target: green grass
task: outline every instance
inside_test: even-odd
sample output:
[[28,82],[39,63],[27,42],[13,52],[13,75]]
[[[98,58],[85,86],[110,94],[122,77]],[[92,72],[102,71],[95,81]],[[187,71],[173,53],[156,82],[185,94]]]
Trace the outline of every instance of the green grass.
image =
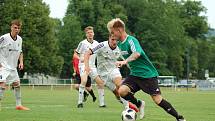
[[[35,87],[32,91],[32,87],[22,87],[22,95],[23,105],[24,105],[32,109],[29,111],[19,111],[15,110],[15,100],[12,91],[8,90],[5,93],[4,98],[2,102],[2,111],[0,111],[0,121],[121,121],[121,113],[124,107],[119,103],[117,102],[113,94],[109,90],[105,89],[105,100],[108,107],[106,108],[98,108],[98,100],[93,104],[92,99],[90,96],[87,101],[84,105],[83,109],[76,108],[77,104],[77,100],[78,94],[76,90],[72,90],[68,87],[60,88],[54,88],[54,90],[50,90],[50,87]],[[215,92],[209,92],[198,91],[194,89],[187,91],[182,89],[179,91],[174,91],[170,89],[166,89],[162,88],[162,95],[176,108],[178,112],[182,114],[186,117],[187,121],[215,121]],[[145,116],[144,121],[175,121],[175,119],[153,103],[150,97],[141,91],[136,94],[137,98],[138,97],[145,100],[146,104]],[[97,97],[98,97],[97,90],[93,89]]]

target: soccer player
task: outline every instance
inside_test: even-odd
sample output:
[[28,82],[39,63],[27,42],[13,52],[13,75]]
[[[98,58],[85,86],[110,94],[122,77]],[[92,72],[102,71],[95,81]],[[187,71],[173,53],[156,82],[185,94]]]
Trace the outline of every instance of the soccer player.
[[79,68],[81,79],[81,83],[79,87],[79,96],[78,103],[77,107],[79,108],[83,108],[83,95],[88,76],[90,76],[90,78],[96,81],[98,89],[99,99],[99,107],[106,107],[104,100],[104,84],[103,84],[101,79],[99,78],[95,64],[96,55],[91,56],[90,59],[90,64],[91,72],[87,73],[85,71],[84,60],[84,56],[85,52],[86,52],[91,48],[92,48],[96,47],[99,43],[95,40],[94,39],[94,34],[93,27],[91,26],[89,26],[85,28],[86,39],[80,42],[76,50],[76,53],[79,54]]
[[[138,110],[134,105],[125,100],[119,96],[118,90],[122,82],[122,77],[118,67],[115,64],[117,61],[121,56],[121,54],[119,49],[117,46],[117,41],[114,36],[109,35],[109,41],[105,41],[99,44],[99,45],[85,53],[84,59],[85,67],[85,71],[88,72],[90,71],[89,63],[89,59],[93,54],[97,54],[97,67],[99,76],[103,82],[115,95],[118,100],[124,104],[125,108],[127,108],[129,107],[133,109],[137,112]],[[144,113],[143,107],[140,112]]]
[[[79,91],[79,87],[81,82],[81,79],[79,70],[78,66],[79,62],[79,55],[78,57],[77,53],[74,52],[72,61],[74,73],[73,72],[74,82],[73,88],[74,88],[78,91]],[[92,89],[91,82],[91,80],[89,76],[88,77],[86,85],[86,90],[89,92],[93,99],[93,102],[97,101],[96,100],[96,98]],[[84,92],[84,97],[83,101],[85,102],[86,101],[89,94],[85,91]]]
[[122,52],[122,54],[125,59],[125,60],[116,62],[117,66],[121,66],[124,65],[129,64],[131,73],[130,74],[123,82],[122,86],[120,86],[119,91],[120,96],[127,100],[128,100],[137,105],[141,106],[141,101],[138,101],[134,96],[134,95],[137,91],[141,90],[150,95],[154,102],[168,113],[176,118],[177,121],[187,121],[182,117],[184,116],[179,115],[172,105],[161,96],[161,92],[159,87],[158,84],[158,78],[157,80],[158,73],[156,69],[151,62],[141,47],[138,41],[135,37],[128,35],[125,30],[125,25],[124,23],[121,19],[117,18],[108,22],[107,27],[109,32],[119,40],[118,46]]
[[14,91],[16,102],[16,110],[30,110],[29,108],[22,106],[21,102],[21,98],[20,81],[17,70],[17,65],[19,60],[19,64],[18,67],[21,71],[22,70],[24,66],[23,63],[22,44],[22,38],[18,35],[21,29],[21,27],[22,25],[20,20],[13,20],[11,23],[11,32],[4,35],[0,37],[0,104],[3,97],[3,94],[5,90],[6,86],[6,84],[11,84],[12,87]]

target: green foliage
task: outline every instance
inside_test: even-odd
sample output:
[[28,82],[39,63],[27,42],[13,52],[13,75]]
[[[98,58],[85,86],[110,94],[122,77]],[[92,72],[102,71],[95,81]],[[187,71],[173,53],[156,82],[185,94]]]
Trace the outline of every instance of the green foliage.
[[[59,48],[57,44],[57,40],[55,36],[54,26],[54,21],[48,16],[49,14],[49,9],[43,2],[42,4],[42,0],[28,0],[30,1],[22,0],[5,0],[2,11],[1,11],[4,18],[3,24],[4,22],[4,27],[1,27],[5,30],[2,32],[9,32],[10,28],[8,25],[9,22],[14,19],[21,19],[23,23],[21,35],[23,39],[23,49],[24,57],[25,71],[29,73],[42,73],[51,75],[58,76],[61,71],[62,63],[63,63],[63,59],[60,55],[56,55],[59,53]],[[7,13],[11,13],[12,14],[7,14]]]
[[78,43],[82,40],[83,36],[83,33],[81,29],[80,23],[77,18],[77,17],[71,15],[67,15],[63,20],[64,24],[60,30],[59,35],[59,41],[58,43],[60,47],[60,53],[63,57],[64,58],[64,62],[63,69],[61,73],[61,77],[66,78],[67,78],[71,77],[72,71],[71,73],[72,68],[71,64],[72,56],[75,48],[76,49],[78,45]]

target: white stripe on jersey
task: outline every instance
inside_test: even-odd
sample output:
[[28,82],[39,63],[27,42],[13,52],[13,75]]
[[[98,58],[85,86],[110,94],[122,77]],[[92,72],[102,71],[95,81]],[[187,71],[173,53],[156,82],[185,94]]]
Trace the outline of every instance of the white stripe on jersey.
[[129,43],[131,47],[131,51],[133,52],[136,52],[136,49],[133,41],[132,40],[128,40]]

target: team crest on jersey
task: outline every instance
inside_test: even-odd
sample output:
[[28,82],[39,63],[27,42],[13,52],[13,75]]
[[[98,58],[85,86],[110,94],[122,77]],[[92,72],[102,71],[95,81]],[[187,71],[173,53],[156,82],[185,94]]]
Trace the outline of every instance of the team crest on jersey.
[[5,37],[1,37],[0,40],[0,44],[3,42],[4,38]]

